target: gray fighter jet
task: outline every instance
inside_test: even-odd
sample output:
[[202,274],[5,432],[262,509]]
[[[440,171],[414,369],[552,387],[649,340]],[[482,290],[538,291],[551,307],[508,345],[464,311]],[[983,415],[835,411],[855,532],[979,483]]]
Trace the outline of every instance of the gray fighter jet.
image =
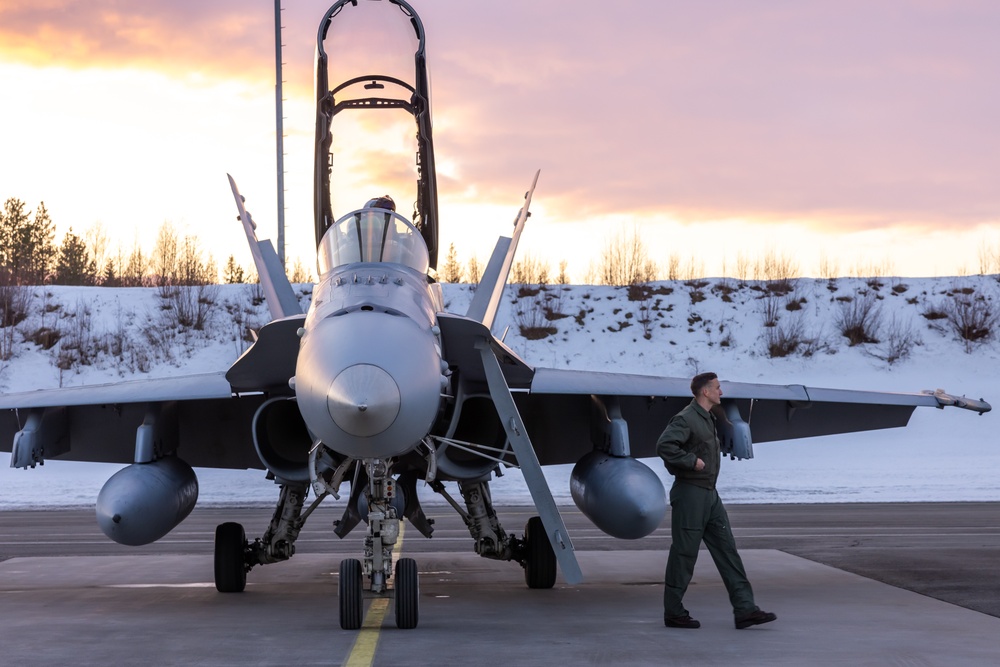
[[[441,493],[466,522],[478,555],[520,563],[530,588],[552,588],[559,567],[569,584],[583,579],[572,544],[541,469],[542,465],[575,463],[570,486],[575,503],[603,532],[630,540],[650,534],[665,516],[666,496],[658,476],[635,458],[655,456],[654,443],[669,418],[690,401],[689,379],[539,368],[521,358],[491,331],[538,177],[531,184],[509,237],[500,237],[467,313],[445,313],[440,285],[433,278],[439,249],[436,181],[423,25],[413,8],[402,0],[363,3],[341,0],[328,9],[319,27],[316,68],[315,228],[320,276],[308,312],[303,314],[269,241],[256,239],[255,226],[231,177],[230,182],[272,317],[251,346],[226,372],[0,396],[0,437],[14,467],[32,468],[50,458],[131,463],[108,480],[97,498],[97,521],[108,538],[127,545],[147,544],[164,536],[186,517],[198,499],[194,467],[263,468],[279,490],[273,518],[261,537],[249,541],[241,524],[223,523],[215,535],[215,582],[220,593],[242,592],[251,568],[292,558],[300,529],[318,504],[332,497],[345,508],[334,530],[342,538],[364,521],[363,558],[343,560],[339,574],[340,625],[347,630],[362,626],[364,594],[388,594],[391,579],[397,626],[410,629],[418,624],[418,581],[416,561],[392,556],[403,518],[427,538],[434,531],[417,498],[418,481]],[[984,413],[990,404],[938,392],[900,394],[724,382],[724,450],[734,458],[752,457],[751,443],[904,426],[916,406],[955,406]],[[333,120],[344,112],[384,113],[387,109],[409,113],[416,126],[416,200],[411,220],[397,212],[390,198],[377,198],[361,208],[335,216],[331,197]],[[326,40],[335,18],[375,7],[403,20],[416,45],[412,80],[360,70],[331,88]],[[490,480],[506,466],[520,467],[538,512],[518,535],[501,526],[492,501]],[[460,502],[447,493],[445,482],[457,483]]]

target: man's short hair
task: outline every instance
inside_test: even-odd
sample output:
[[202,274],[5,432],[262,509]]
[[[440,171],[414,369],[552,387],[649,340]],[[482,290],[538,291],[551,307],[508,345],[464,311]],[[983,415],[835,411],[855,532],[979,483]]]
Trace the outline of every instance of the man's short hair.
[[709,384],[709,382],[718,378],[717,374],[713,372],[707,372],[695,375],[691,382],[691,390],[693,395],[697,397],[702,389]]

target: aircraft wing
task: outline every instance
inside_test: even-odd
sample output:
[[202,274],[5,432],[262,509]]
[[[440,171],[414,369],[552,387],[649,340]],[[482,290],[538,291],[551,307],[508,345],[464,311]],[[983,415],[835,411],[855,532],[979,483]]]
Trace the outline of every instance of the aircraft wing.
[[25,392],[0,395],[0,451],[12,451],[11,467],[32,466],[54,456],[64,460],[128,463],[134,462],[140,426],[154,427],[158,442],[166,438],[191,465],[200,467],[261,468],[260,460],[248,443],[252,442],[251,427],[253,414],[265,398],[261,395],[235,396],[224,372]]
[[[587,416],[592,412],[592,396],[616,399],[627,424],[632,457],[655,457],[655,443],[669,419],[692,400],[689,378],[643,376],[626,374],[535,368],[526,392],[517,394],[518,407],[537,447],[540,464],[574,463],[591,448],[592,422]],[[898,393],[806,387],[802,385],[776,385],[721,381],[725,406],[733,421],[745,421],[754,443],[891,428],[905,426],[916,407],[959,407],[983,413],[992,409],[986,401],[954,396],[943,392]]]

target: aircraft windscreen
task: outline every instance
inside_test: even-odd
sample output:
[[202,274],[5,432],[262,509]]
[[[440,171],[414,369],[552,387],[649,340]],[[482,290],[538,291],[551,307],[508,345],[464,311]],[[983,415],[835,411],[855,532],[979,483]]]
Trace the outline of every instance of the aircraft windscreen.
[[385,209],[362,209],[351,213],[338,220],[325,234],[319,250],[319,267],[321,275],[344,264],[363,262],[387,262],[405,265],[423,274],[427,273],[429,266],[429,254],[420,232],[401,216]]

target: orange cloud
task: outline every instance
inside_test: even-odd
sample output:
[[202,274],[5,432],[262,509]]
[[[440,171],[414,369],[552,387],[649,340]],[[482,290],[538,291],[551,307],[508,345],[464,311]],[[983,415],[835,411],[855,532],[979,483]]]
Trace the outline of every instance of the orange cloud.
[[233,1],[214,2],[209,4],[189,2],[133,2],[129,3],[68,1],[6,4],[0,9],[0,56],[3,60],[39,66],[54,66],[70,68],[147,68],[168,73],[195,72],[209,66],[220,75],[230,77],[266,75],[273,66],[273,25],[271,15],[265,11],[248,12],[244,3]]
[[[572,4],[517,0],[494,3],[435,0],[416,4],[428,32],[438,163],[450,165],[442,175],[441,196],[457,202],[507,205],[521,194],[536,167],[543,171],[537,195],[552,218],[569,221],[609,214],[670,217],[684,221],[747,219],[788,222],[843,231],[891,227],[968,229],[1000,215],[995,176],[1000,170],[1000,138],[993,127],[1000,114],[1000,42],[985,28],[1000,21],[1000,8],[995,3],[958,0],[949,3],[842,0],[767,4],[582,0]],[[67,67],[130,67],[151,69],[173,75],[195,72],[213,81],[235,78],[270,84],[273,76],[273,25],[270,5],[250,8],[237,0],[164,2],[5,2],[0,10],[0,60]],[[286,96],[310,100],[315,28],[328,2],[305,2],[285,11]],[[406,175],[392,152],[385,165],[365,164],[364,172],[396,182]],[[312,116],[306,113],[285,123],[289,134],[311,134]],[[351,35],[364,42],[362,28]]]

